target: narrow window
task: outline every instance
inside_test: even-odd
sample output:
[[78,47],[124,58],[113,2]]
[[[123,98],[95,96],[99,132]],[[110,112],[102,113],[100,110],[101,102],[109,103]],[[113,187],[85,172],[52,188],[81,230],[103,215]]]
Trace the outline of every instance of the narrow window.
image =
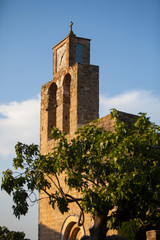
[[79,63],[83,64],[83,45],[81,44],[76,44],[75,60],[75,62],[79,62]]
[[50,135],[51,130],[53,126],[56,126],[56,104],[57,106],[56,96],[57,88],[56,83],[52,83],[50,86],[48,93],[49,94],[48,105],[48,140],[52,139]]
[[63,86],[63,131],[67,133],[69,133],[70,127],[70,84],[71,78],[70,74],[67,74],[64,79]]

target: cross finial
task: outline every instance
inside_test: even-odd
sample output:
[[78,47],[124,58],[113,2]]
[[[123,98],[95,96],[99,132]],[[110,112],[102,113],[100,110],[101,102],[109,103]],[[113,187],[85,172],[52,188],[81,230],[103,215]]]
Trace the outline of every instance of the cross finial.
[[73,32],[72,29],[73,23],[71,20],[69,27],[70,27],[70,31],[68,35],[66,36],[73,36],[71,37],[76,36]]
[[71,21],[69,26],[70,28],[70,32],[72,32],[72,28],[73,22]]

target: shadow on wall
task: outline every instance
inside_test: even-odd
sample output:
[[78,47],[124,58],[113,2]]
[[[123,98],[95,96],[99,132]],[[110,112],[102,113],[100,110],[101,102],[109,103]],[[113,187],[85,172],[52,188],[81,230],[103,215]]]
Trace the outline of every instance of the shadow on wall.
[[[67,237],[65,232],[64,235],[61,235],[61,233],[51,229],[42,224],[39,224],[39,231],[38,240],[62,240],[62,239],[66,240],[70,239],[71,240],[77,239],[75,235],[74,237],[74,234],[68,238],[68,234]],[[146,239],[149,240],[156,240],[160,239],[160,229],[159,231],[151,230],[153,231],[148,231],[146,235]],[[106,236],[106,240],[127,240],[127,238],[123,236],[116,235]],[[89,240],[89,238],[88,236],[84,236],[83,239]],[[82,235],[80,236],[77,235],[78,239],[81,239]],[[72,232],[74,232],[73,230]]]
[[128,238],[124,236],[117,235],[111,235],[113,236],[108,236],[107,235],[106,240],[128,240]]
[[60,236],[61,236],[60,232],[55,232],[57,231],[53,230],[42,224],[39,224],[38,228],[39,228],[38,236],[38,240],[60,240]]
[[83,226],[78,226],[78,219],[79,219],[78,215],[74,214],[70,214],[65,220],[62,225],[61,230],[60,232],[54,231],[56,230],[51,229],[46,226],[42,224],[39,224],[39,240],[53,240],[51,239],[58,240],[69,240],[67,239],[74,240],[80,240],[85,234],[85,230]]
[[[51,229],[42,224],[39,224],[39,233],[38,240],[60,240],[65,239],[63,240],[67,239],[66,240],[70,239],[71,240],[78,239],[80,240],[82,236],[83,235],[79,236],[78,235],[78,234],[74,234],[74,231],[72,228],[72,236],[68,236],[68,233],[67,236],[65,231],[64,235],[61,235],[61,233]],[[127,240],[127,238],[125,237],[114,235],[110,236],[108,236],[107,235],[106,240]],[[90,237],[84,236],[83,239],[87,238],[86,239],[88,240],[89,238]],[[75,232],[76,233],[76,230]]]

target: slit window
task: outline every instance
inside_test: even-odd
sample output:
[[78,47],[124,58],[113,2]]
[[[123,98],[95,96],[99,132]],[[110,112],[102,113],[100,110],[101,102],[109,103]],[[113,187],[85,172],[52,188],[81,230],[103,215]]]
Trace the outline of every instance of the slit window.
[[76,51],[75,58],[75,62],[79,62],[79,63],[83,64],[83,45],[81,44],[76,44]]

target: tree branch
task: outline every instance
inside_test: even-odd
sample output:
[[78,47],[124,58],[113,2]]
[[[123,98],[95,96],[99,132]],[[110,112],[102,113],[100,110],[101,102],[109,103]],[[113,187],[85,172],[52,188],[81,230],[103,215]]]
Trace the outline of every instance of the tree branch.
[[[77,199],[72,196],[68,194],[65,195],[73,200],[69,200],[70,204],[72,202],[76,202],[79,207],[81,211],[78,222],[78,226],[82,226],[84,223],[84,213],[82,208],[80,204],[79,205],[79,201],[83,201],[82,200],[81,198],[77,198]],[[81,219],[82,217],[82,221]]]

